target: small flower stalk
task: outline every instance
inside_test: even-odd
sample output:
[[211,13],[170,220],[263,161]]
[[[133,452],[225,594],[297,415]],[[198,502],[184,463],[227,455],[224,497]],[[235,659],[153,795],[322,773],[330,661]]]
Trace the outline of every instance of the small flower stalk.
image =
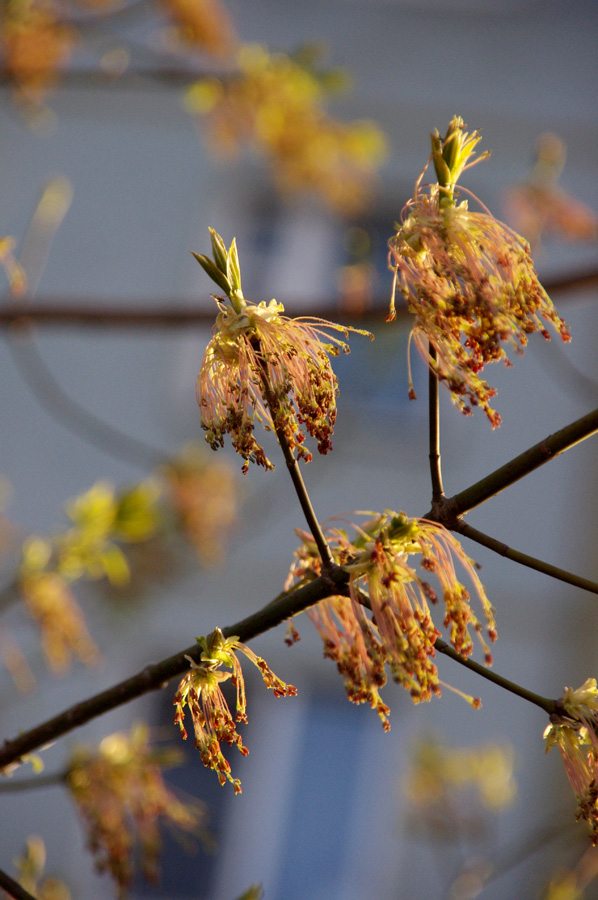
[[[411,519],[404,514],[386,511],[360,527],[355,525],[355,538],[350,538],[345,530],[334,528],[329,531],[328,538],[335,562],[349,573],[349,596],[336,596],[320,602],[307,612],[324,641],[324,655],[336,662],[350,700],[356,703],[367,702],[378,712],[385,730],[389,730],[388,707],[380,698],[380,690],[386,682],[388,669],[392,679],[407,689],[415,703],[430,700],[433,694],[440,695],[441,686],[436,665],[434,644],[440,633],[431,617],[430,606],[438,603],[438,594],[411,562],[410,557],[419,556],[420,569],[435,575],[440,584],[444,606],[443,626],[448,629],[452,645],[462,656],[469,656],[473,649],[470,626],[481,641],[487,665],[492,662],[489,645],[482,635],[483,627],[471,608],[469,591],[459,582],[453,560],[459,561],[472,581],[482,606],[488,637],[492,643],[496,638],[494,614],[474,567],[453,535],[442,526],[424,519]],[[305,532],[298,532],[302,540],[286,584],[287,588],[307,583],[321,573],[321,565],[313,540]]]
[[576,814],[577,819],[584,819],[588,825],[593,846],[598,844],[598,686],[595,678],[588,678],[579,689],[566,688],[563,696],[557,703],[558,711],[551,716],[551,724],[545,729],[546,753],[554,746],[558,747],[564,763],[567,776],[576,795],[578,803]]
[[[413,198],[404,207],[396,233],[389,241],[389,265],[394,274],[393,294],[388,321],[394,319],[396,290],[402,295],[410,312],[416,316],[411,336],[429,367],[451,391],[454,404],[465,414],[471,414],[473,407],[479,406],[495,428],[502,420],[489,403],[497,392],[481,376],[486,364],[499,361],[511,366],[506,350],[509,346],[518,353],[523,352],[531,333],[540,332],[545,339],[550,339],[547,325],[551,325],[565,342],[570,340],[570,334],[537,277],[527,242],[488,212],[470,210],[467,199],[456,203],[457,181],[462,173],[489,155],[485,153],[474,159],[475,149],[481,138],[478,132],[467,133],[462,119],[454,116],[444,139],[436,131],[432,135],[432,159],[438,183],[422,186],[423,171],[417,182]],[[415,397],[410,375],[410,397]]]
[[301,459],[308,463],[313,456],[304,444],[307,435],[315,439],[320,453],[325,454],[332,448],[331,440],[336,417],[337,382],[328,357],[350,352],[347,342],[327,334],[330,330],[342,332],[346,338],[350,329],[319,319],[308,317],[292,319],[283,315],[284,306],[274,300],[257,304],[247,302],[243,296],[237,250],[235,240],[227,252],[221,237],[211,228],[213,260],[201,255],[193,254],[203,268],[225,293],[227,298],[215,297],[219,309],[213,334],[206,350],[198,378],[196,391],[207,442],[215,450],[224,445],[224,435],[229,434],[234,448],[244,459],[243,472],[247,472],[250,461],[271,471],[274,467],[254,433],[256,423],[262,424],[266,431],[272,431]]
[[[204,765],[216,772],[221,785],[231,782],[235,793],[241,793],[241,781],[232,777],[230,764],[222,752],[221,742],[237,747],[244,757],[249,752],[237,730],[237,723],[247,723],[245,686],[241,665],[236,653],[241,652],[258,668],[267,687],[272,689],[275,697],[295,696],[298,690],[292,685],[288,685],[276,676],[265,661],[235,637],[225,638],[221,630],[217,627],[211,635],[197,639],[202,651],[199,664],[189,657],[191,668],[180,682],[174,701],[176,712],[174,722],[179,725],[183,738],[187,739],[187,733],[184,723],[186,705],[191,715],[195,734],[195,744]],[[236,690],[236,709],[234,717],[219,685],[230,679]],[[222,671],[222,665],[231,671]]]

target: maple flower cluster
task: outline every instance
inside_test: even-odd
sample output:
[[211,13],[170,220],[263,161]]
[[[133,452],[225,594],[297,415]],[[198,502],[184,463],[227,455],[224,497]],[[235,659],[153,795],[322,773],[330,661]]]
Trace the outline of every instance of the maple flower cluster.
[[[187,740],[187,733],[184,723],[186,705],[191,715],[195,734],[195,745],[205,766],[216,771],[221,785],[231,782],[236,794],[241,792],[240,780],[232,777],[230,764],[222,752],[221,742],[237,747],[244,757],[249,752],[237,730],[237,723],[247,723],[244,679],[240,663],[235,653],[241,652],[257,667],[267,687],[272,689],[275,697],[296,696],[296,688],[283,682],[270,668],[264,659],[258,656],[247,646],[234,637],[225,638],[221,630],[217,627],[211,636],[196,638],[202,650],[199,664],[189,657],[190,669],[180,682],[174,701],[176,712],[174,722],[179,725],[183,738]],[[236,715],[232,714],[220,686],[225,681],[230,679],[236,690]],[[231,671],[222,671],[222,665]]]
[[96,866],[99,871],[108,871],[117,884],[120,897],[124,897],[134,878],[137,843],[142,871],[146,880],[155,881],[158,875],[158,863],[161,846],[160,823],[164,823],[188,833],[196,833],[201,829],[204,816],[203,808],[180,801],[164,782],[162,770],[180,761],[178,754],[154,748],[149,744],[147,728],[137,724],[129,734],[117,733],[104,737],[96,751],[81,746],[73,753],[66,779],[66,784],[87,828],[89,847],[96,857]]
[[564,763],[567,776],[578,800],[576,818],[587,820],[593,845],[598,844],[598,686],[595,678],[588,678],[579,689],[566,688],[563,696],[557,703],[558,711],[551,716],[551,722],[544,731],[547,752],[554,746],[558,747]]
[[194,255],[211,278],[224,289],[231,302],[229,307],[223,298],[216,298],[220,310],[217,316],[212,338],[207,347],[197,381],[197,397],[207,441],[214,450],[224,445],[224,435],[229,434],[234,448],[244,459],[243,472],[251,461],[271,471],[274,467],[254,433],[256,421],[285,440],[291,451],[307,463],[313,454],[303,445],[307,434],[316,439],[319,453],[326,454],[330,449],[336,414],[337,381],[328,358],[350,350],[346,341],[328,335],[329,330],[342,331],[346,338],[350,329],[316,318],[307,317],[292,319],[283,315],[284,306],[274,300],[257,304],[247,303],[242,294],[236,243],[227,252],[220,236],[210,228],[214,261],[203,255]]
[[[349,596],[334,596],[321,601],[307,612],[324,641],[324,655],[336,662],[350,700],[358,704],[366,702],[378,712],[385,730],[389,730],[388,707],[381,698],[380,689],[387,681],[387,668],[393,680],[408,690],[414,702],[426,701],[442,693],[436,665],[434,644],[440,633],[432,619],[430,607],[439,601],[435,590],[409,561],[415,554],[423,571],[435,575],[440,584],[444,606],[443,626],[449,630],[450,642],[460,655],[469,656],[473,649],[470,626],[480,639],[488,666],[492,661],[489,645],[482,635],[482,625],[471,608],[469,592],[457,577],[453,560],[459,561],[472,581],[482,606],[489,641],[497,639],[493,611],[473,565],[454,536],[442,526],[424,519],[412,519],[403,514],[386,511],[360,527],[354,526],[355,536],[350,539],[345,529],[331,528],[327,535],[335,562],[349,573]],[[289,588],[303,585],[321,574],[321,562],[313,539],[306,532],[297,532],[302,540],[285,586]],[[289,632],[296,640],[296,631]]]
[[[468,134],[461,119],[455,116],[443,140],[436,131],[432,136],[432,158],[438,179],[436,184],[421,187],[424,170],[417,181],[413,198],[404,207],[396,233],[389,241],[389,265],[395,274],[389,321],[395,317],[394,296],[397,289],[416,318],[411,337],[430,368],[450,389],[455,405],[468,415],[476,405],[484,410],[493,427],[500,425],[501,417],[489,404],[496,392],[480,375],[486,365],[500,360],[509,365],[505,344],[522,353],[530,334],[539,331],[545,339],[551,339],[546,325],[550,323],[566,342],[571,339],[568,328],[554,308],[535,271],[527,242],[486,211],[470,211],[467,200],[455,203],[456,182],[462,172],[487,156],[472,159],[481,136],[476,132]],[[410,383],[410,397],[416,395]]]

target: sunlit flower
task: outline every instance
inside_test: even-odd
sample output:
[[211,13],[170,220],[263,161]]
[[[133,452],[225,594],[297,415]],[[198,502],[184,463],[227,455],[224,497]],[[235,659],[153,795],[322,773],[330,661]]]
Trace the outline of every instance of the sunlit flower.
[[[221,785],[231,782],[236,794],[241,792],[240,780],[232,777],[230,764],[223,754],[220,742],[237,747],[244,756],[249,752],[237,730],[237,723],[247,723],[245,686],[241,666],[236,653],[241,652],[258,668],[267,687],[273,690],[274,696],[294,696],[297,692],[294,686],[286,684],[274,674],[264,659],[256,655],[251,649],[234,637],[225,638],[218,627],[210,636],[197,638],[202,650],[200,664],[189,658],[190,669],[180,682],[174,701],[176,712],[174,722],[179,725],[183,738],[188,739],[184,723],[186,705],[194,722],[195,744],[204,765],[217,773]],[[219,685],[229,679],[236,689],[236,712],[234,718]],[[222,665],[231,670],[222,672]]]
[[[434,574],[440,583],[445,610],[443,624],[448,629],[451,643],[461,655],[468,656],[474,650],[469,628],[473,628],[482,644],[487,664],[491,663],[490,648],[482,636],[482,626],[471,608],[469,593],[457,578],[453,559],[458,559],[473,582],[483,609],[488,636],[494,642],[496,634],[493,612],[472,563],[452,534],[438,524],[386,511],[360,527],[354,526],[356,535],[351,540],[343,529],[330,528],[326,534],[336,563],[345,568],[349,576],[349,597],[339,596],[320,601],[309,613],[324,641],[325,655],[336,661],[350,699],[358,703],[367,702],[378,711],[384,726],[388,729],[388,709],[379,697],[379,689],[385,684],[387,667],[392,679],[408,690],[415,702],[425,701],[442,691],[436,666],[434,642],[441,635],[431,617],[430,605],[439,602],[436,593],[410,562],[410,557],[416,555],[423,570]],[[287,589],[310,581],[321,573],[321,564],[312,537],[299,531],[303,542],[286,584]]]
[[158,864],[161,847],[160,826],[166,824],[188,833],[199,833],[203,827],[204,813],[198,803],[184,803],[169,789],[163,779],[162,770],[181,761],[177,753],[152,748],[148,742],[147,728],[137,725],[128,734],[120,733],[110,735],[103,739],[96,751],[83,747],[76,750],[69,765],[66,783],[87,828],[89,846],[96,857],[98,871],[108,871],[116,882],[120,898],[124,896],[134,877],[137,846],[143,875],[146,879],[156,881],[159,874]]
[[313,455],[304,445],[306,434],[316,439],[319,453],[326,454],[332,447],[331,438],[336,417],[337,382],[328,357],[350,352],[347,342],[327,334],[331,330],[341,331],[347,338],[349,329],[320,319],[308,317],[292,319],[283,315],[284,306],[274,300],[256,305],[245,301],[241,289],[239,268],[235,241],[227,253],[221,238],[211,229],[214,262],[206,257],[195,255],[207,272],[229,295],[231,306],[216,297],[219,309],[212,337],[206,350],[197,383],[197,397],[207,441],[213,449],[223,446],[224,436],[230,434],[233,447],[244,458],[243,472],[251,461],[271,471],[274,467],[254,433],[256,420],[266,429],[284,437],[291,451],[307,463]]
[[[509,346],[521,354],[530,334],[538,331],[548,340],[547,323],[551,324],[566,342],[570,339],[569,331],[538,280],[526,241],[486,211],[470,211],[467,200],[455,204],[455,183],[460,173],[475,163],[469,161],[480,138],[477,133],[467,134],[460,119],[454,119],[444,140],[432,134],[433,158],[439,183],[422,187],[420,175],[413,198],[405,205],[396,233],[390,240],[389,264],[395,275],[394,289],[399,290],[415,320],[412,335],[418,349],[430,367],[451,391],[455,405],[469,415],[473,406],[481,406],[494,427],[500,424],[501,418],[489,404],[496,391],[480,376],[486,364],[502,360],[506,365],[510,365],[505,348]],[[389,320],[394,318],[394,291]]]
[[593,844],[598,844],[598,690],[595,678],[588,678],[581,687],[575,690],[566,687],[564,695],[558,703],[558,711],[551,716],[551,724],[545,729],[546,751],[557,745],[561,754],[569,780],[578,800],[576,819],[584,818],[588,823]]

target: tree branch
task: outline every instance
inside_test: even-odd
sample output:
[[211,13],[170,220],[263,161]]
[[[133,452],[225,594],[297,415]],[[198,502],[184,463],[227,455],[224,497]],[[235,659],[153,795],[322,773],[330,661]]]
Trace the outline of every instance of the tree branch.
[[36,898],[22,887],[18,882],[13,879],[6,873],[0,869],[0,887],[16,900],[36,900]]
[[557,579],[593,593],[598,594],[598,583],[592,581],[516,550],[484,533],[470,525],[460,520],[456,531],[461,534],[492,550],[502,556]]
[[556,701],[546,698],[527,689],[472,660],[462,656],[443,640],[437,639],[434,645],[437,650],[475,673],[514,694],[540,707],[549,715],[553,714],[557,707]]
[[455,519],[488,500],[544,464],[594,434],[598,431],[598,408],[544,439],[468,488],[449,498],[442,505],[443,509],[430,512],[426,517],[438,521],[455,530]]
[[[54,717],[11,740],[5,741],[0,750],[0,770],[18,761],[24,756],[40,748],[97,717],[152,691],[165,687],[170,680],[185,673],[189,668],[188,656],[200,663],[201,647],[196,644],[156,664],[146,666],[141,672],[71,707]],[[325,597],[346,592],[348,576],[340,567],[335,567],[329,573],[292,592],[284,594],[259,611],[223,630],[224,637],[237,636],[241,641],[246,642],[310,607]]]

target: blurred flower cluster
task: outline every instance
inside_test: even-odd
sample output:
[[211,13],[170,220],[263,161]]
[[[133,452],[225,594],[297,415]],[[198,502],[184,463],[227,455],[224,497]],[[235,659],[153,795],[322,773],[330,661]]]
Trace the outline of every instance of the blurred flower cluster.
[[15,244],[14,238],[10,236],[0,236],[0,265],[3,267],[7,277],[11,293],[16,296],[22,295],[26,287],[26,277],[22,267],[16,259],[14,254]]
[[159,475],[163,484],[163,499],[173,512],[176,526],[193,546],[201,566],[210,567],[221,564],[225,558],[226,539],[231,533],[237,520],[239,504],[239,490],[237,480],[229,461],[206,460],[206,453],[191,442],[180,453],[161,467]]
[[[444,138],[432,133],[432,159],[438,180],[435,184],[421,187],[424,170],[417,181],[414,196],[405,206],[396,233],[390,240],[389,264],[395,276],[389,321],[394,318],[394,291],[399,290],[415,320],[412,335],[418,349],[431,369],[450,389],[455,405],[468,415],[476,405],[484,410],[493,427],[500,425],[501,417],[489,404],[496,391],[480,376],[486,365],[501,360],[509,366],[505,345],[521,354],[530,334],[538,331],[549,340],[547,324],[551,324],[565,342],[570,340],[569,331],[538,280],[526,241],[486,211],[470,211],[467,200],[455,203],[457,181],[461,173],[488,155],[473,159],[475,148],[481,138],[477,132],[467,133],[461,118],[454,117]],[[416,396],[410,378],[410,396]]]
[[35,619],[41,630],[43,651],[50,668],[57,673],[68,669],[73,656],[88,664],[98,660],[99,651],[88,632],[83,614],[72,589],[73,583],[80,579],[93,580],[105,578],[118,587],[127,584],[130,576],[129,564],[120,544],[144,541],[156,533],[159,524],[158,491],[154,483],[147,480],[119,494],[107,482],[100,482],[65,507],[72,526],[50,538],[31,537],[26,540],[17,581],[18,590],[28,612]]
[[[229,780],[233,785],[235,793],[241,793],[241,781],[232,777],[230,764],[222,752],[221,743],[236,746],[244,756],[249,752],[237,730],[237,723],[247,723],[244,677],[236,652],[244,654],[258,669],[267,687],[272,689],[275,697],[294,696],[297,692],[293,685],[288,685],[276,676],[265,661],[235,637],[225,638],[221,630],[217,628],[209,636],[196,639],[202,650],[199,664],[189,657],[190,669],[180,682],[174,701],[176,712],[174,722],[179,725],[183,738],[188,739],[184,722],[186,706],[192,718],[195,735],[195,745],[205,766],[215,771],[222,786]],[[235,717],[231,712],[219,685],[230,679],[236,690],[236,706]]]
[[205,121],[215,154],[234,156],[246,145],[264,155],[271,162],[276,181],[283,191],[294,193],[300,190],[314,190],[334,209],[344,214],[353,213],[364,206],[372,190],[376,169],[385,154],[385,139],[380,129],[370,121],[342,122],[330,116],[324,109],[325,98],[342,82],[338,72],[319,72],[316,67],[318,54],[309,49],[294,56],[282,54],[271,55],[265,47],[245,45],[236,53],[237,73],[227,78],[212,77],[201,80],[189,89],[186,99],[187,108]]
[[558,135],[548,132],[540,135],[536,143],[534,163],[527,180],[511,187],[506,195],[506,211],[518,231],[526,237],[532,247],[539,247],[545,238],[551,238],[579,242],[589,242],[598,240],[598,217],[585,203],[565,191],[558,183],[566,159],[566,144]]
[[269,303],[251,304],[244,299],[236,244],[234,239],[228,252],[220,236],[211,228],[213,260],[204,255],[193,254],[210,277],[225,291],[231,306],[222,298],[216,298],[219,309],[212,337],[206,349],[197,382],[197,397],[207,441],[214,450],[223,446],[225,434],[230,434],[233,447],[244,459],[243,471],[247,472],[250,461],[271,471],[274,467],[254,433],[256,421],[285,440],[290,450],[307,463],[313,455],[304,445],[306,433],[315,439],[320,453],[325,454],[331,449],[331,437],[336,417],[337,382],[328,357],[349,352],[348,343],[327,333],[332,330],[341,331],[346,338],[350,329],[323,320],[305,317],[292,319],[283,315],[284,305],[273,300]]
[[89,847],[96,858],[96,866],[99,871],[107,871],[116,882],[120,898],[125,895],[133,880],[137,859],[146,880],[158,880],[161,843],[160,827],[166,825],[184,833],[200,835],[204,829],[205,814],[200,804],[181,801],[166,784],[163,777],[163,770],[180,762],[180,755],[174,750],[157,749],[149,744],[147,727],[138,724],[128,733],[115,733],[104,738],[97,749],[78,747],[72,756],[66,777],[66,784],[86,827]]
[[433,736],[419,738],[413,749],[408,769],[402,781],[404,794],[409,803],[408,816],[410,830],[425,832],[430,836],[453,841],[459,836],[471,836],[479,839],[487,830],[487,815],[503,809],[513,803],[517,790],[514,774],[514,752],[512,746],[489,743],[481,746],[450,748]]
[[[46,867],[46,848],[43,839],[37,835],[31,835],[26,842],[26,847],[22,855],[15,860],[18,882],[24,890],[35,896],[39,900],[71,900],[71,892],[65,883],[57,877],[44,875],[44,871]],[[14,895],[3,892],[2,896],[7,900]]]
[[217,56],[227,58],[237,47],[237,40],[232,22],[224,5],[218,0],[162,0],[162,5],[173,24],[164,37],[174,50],[181,45]]
[[[50,536],[30,536],[24,541],[15,582],[15,596],[21,599],[27,612],[40,629],[43,654],[50,669],[55,673],[67,672],[74,657],[89,665],[99,661],[100,652],[89,632],[74,589],[78,583],[103,580],[118,590],[130,585],[131,577],[142,573],[146,558],[159,552],[168,564],[169,539],[182,537],[194,548],[200,564],[212,567],[223,560],[227,538],[235,524],[238,510],[238,487],[232,468],[226,461],[213,462],[195,445],[190,444],[160,467],[152,477],[120,492],[107,482],[100,482],[65,506],[70,526]],[[0,636],[0,653],[17,686],[24,691],[33,688],[35,680],[24,656],[3,626]]]
[[[307,612],[324,641],[324,655],[336,662],[350,700],[356,703],[368,702],[379,714],[385,730],[389,730],[388,707],[381,698],[380,690],[387,681],[387,668],[393,680],[408,690],[415,704],[442,692],[435,662],[435,641],[441,635],[431,616],[430,605],[438,604],[438,594],[410,561],[411,556],[417,557],[420,568],[436,577],[440,585],[444,611],[442,625],[449,630],[450,642],[459,654],[466,657],[472,653],[473,643],[469,628],[473,628],[481,643],[487,665],[492,661],[489,646],[482,635],[482,625],[471,608],[469,592],[458,579],[453,561],[459,561],[474,585],[481,604],[490,641],[497,639],[493,611],[473,565],[454,536],[441,525],[422,519],[411,519],[404,514],[385,511],[361,526],[353,525],[354,536],[350,537],[345,529],[331,527],[326,534],[335,562],[347,571],[349,578],[349,596],[335,596],[321,601]],[[297,532],[302,540],[285,586],[287,590],[307,583],[321,574],[321,561],[312,537],[305,532]],[[296,639],[296,632],[291,629],[289,640]],[[470,700],[477,707],[479,701]]]
[[60,5],[48,0],[6,0],[0,31],[0,51],[2,55],[4,69],[9,79],[13,82],[17,99],[25,104],[35,106],[39,104],[47,92],[56,82],[61,68],[68,63],[77,37],[76,29],[62,18]]

